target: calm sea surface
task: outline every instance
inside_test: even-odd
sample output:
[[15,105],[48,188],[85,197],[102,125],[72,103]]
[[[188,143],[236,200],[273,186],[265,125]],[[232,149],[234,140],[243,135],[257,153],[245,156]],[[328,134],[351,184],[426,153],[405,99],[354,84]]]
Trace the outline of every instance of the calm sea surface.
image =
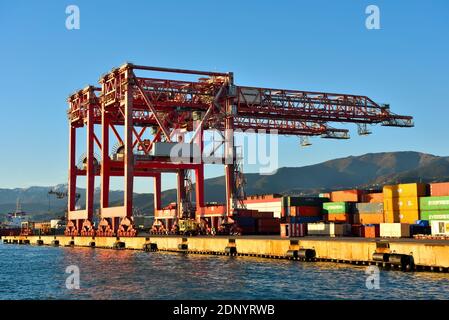
[[[149,253],[137,251],[82,248],[62,248],[9,245],[0,244],[0,299],[445,299],[449,298],[449,275],[432,273],[405,273],[394,271],[380,271],[380,289],[370,291],[366,287],[366,268],[328,263],[310,263],[242,257],[188,255],[173,253]],[[80,273],[80,290],[68,290],[65,283],[68,276],[65,268],[71,265],[79,266]]]

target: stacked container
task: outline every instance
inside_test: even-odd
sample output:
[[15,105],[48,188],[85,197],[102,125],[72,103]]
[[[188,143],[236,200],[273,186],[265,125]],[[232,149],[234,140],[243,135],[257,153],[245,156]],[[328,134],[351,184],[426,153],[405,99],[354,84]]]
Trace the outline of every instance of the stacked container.
[[384,222],[383,203],[377,203],[373,202],[371,203],[358,203],[355,205],[354,222],[356,224],[379,224]]
[[288,223],[307,223],[320,221],[323,219],[321,210],[323,202],[328,200],[327,198],[313,197],[299,197],[285,196],[283,199],[283,213],[284,221]]
[[375,193],[367,193],[363,195],[362,196],[362,202],[367,203],[383,203],[384,198],[383,196],[383,192],[379,192]]
[[395,238],[410,237],[410,225],[405,223],[383,223],[381,224],[380,225],[380,236],[383,237],[389,237]]
[[352,189],[350,190],[335,191],[331,192],[331,201],[334,202],[358,202],[360,201],[363,194],[362,190]]
[[383,190],[384,198],[384,220],[388,223],[404,223],[413,224],[420,219],[419,204],[419,197],[427,195],[427,185],[422,183],[412,183],[408,184],[401,184],[389,186],[384,186]]
[[421,220],[428,220],[431,227],[431,231],[432,235],[449,235],[449,183],[434,183],[430,185],[430,197],[424,197],[420,198],[421,214]]
[[323,204],[323,208],[324,220],[329,222],[352,223],[353,219],[352,214],[352,204],[347,202],[328,202]]

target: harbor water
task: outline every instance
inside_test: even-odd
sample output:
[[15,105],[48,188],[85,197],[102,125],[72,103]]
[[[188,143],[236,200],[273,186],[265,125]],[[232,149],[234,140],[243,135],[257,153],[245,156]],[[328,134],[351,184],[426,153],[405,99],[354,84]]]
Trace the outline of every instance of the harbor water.
[[[378,286],[367,278],[374,275],[366,273],[368,267],[319,262],[304,262],[244,257],[189,255],[178,253],[155,252],[149,253],[141,251],[59,247],[42,247],[0,244],[0,299],[173,299],[386,299],[449,299],[449,274],[418,272],[381,271],[378,275]],[[79,289],[66,287],[66,279],[74,275],[66,272],[75,269],[79,269]]]

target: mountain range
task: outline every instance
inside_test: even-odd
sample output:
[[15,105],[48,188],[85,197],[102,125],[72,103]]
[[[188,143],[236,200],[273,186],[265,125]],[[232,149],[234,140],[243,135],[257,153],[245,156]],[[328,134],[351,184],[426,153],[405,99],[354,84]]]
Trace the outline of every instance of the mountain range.
[[[360,156],[351,156],[302,167],[281,167],[274,175],[262,175],[255,173],[245,174],[246,182],[245,190],[247,194],[278,193],[297,195],[311,195],[334,190],[355,188],[380,190],[386,184],[417,182],[430,182],[449,181],[449,158],[411,151],[405,152],[371,153]],[[16,204],[16,199],[20,198],[22,209],[30,214],[34,220],[50,218],[63,215],[66,207],[66,198],[58,199],[53,195],[47,195],[50,189],[61,191],[67,190],[67,185],[62,184],[52,187],[41,187],[37,186],[28,188],[0,189],[0,216],[15,210]],[[225,189],[223,176],[205,180],[205,193],[206,201],[217,202],[224,202]],[[152,214],[153,208],[153,199],[152,194],[136,194],[134,196],[134,204],[138,212],[146,214]],[[162,192],[162,201],[164,205],[176,200],[176,189],[170,189]],[[122,203],[123,191],[111,191],[110,200],[112,205],[118,205]],[[84,203],[84,189],[77,189],[81,195],[80,204]],[[96,205],[98,208],[99,190],[96,190]]]

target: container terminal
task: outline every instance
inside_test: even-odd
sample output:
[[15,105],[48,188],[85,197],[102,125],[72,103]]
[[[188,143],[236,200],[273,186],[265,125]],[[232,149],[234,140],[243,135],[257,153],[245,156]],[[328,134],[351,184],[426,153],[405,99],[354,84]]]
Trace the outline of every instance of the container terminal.
[[[383,186],[380,190],[336,190],[314,196],[289,196],[278,194],[246,195],[241,146],[235,145],[234,130],[250,131],[254,134],[278,134],[298,137],[302,145],[308,145],[308,137],[316,136],[328,139],[349,139],[349,129],[331,127],[330,123],[356,123],[360,135],[370,134],[369,125],[400,127],[413,127],[413,117],[394,114],[388,104],[378,104],[366,96],[241,86],[235,85],[233,73],[210,72],[143,66],[127,63],[101,76],[98,86],[88,86],[68,97],[69,141],[69,168],[68,191],[57,195],[68,199],[67,215],[63,235],[55,232],[62,227],[56,221],[45,223],[22,222],[19,234],[2,229],[3,243],[101,247],[121,249],[162,250],[206,254],[253,255],[264,257],[377,265],[405,270],[422,270],[449,271],[449,183],[412,183]],[[133,183],[135,177],[150,177],[154,184],[154,222],[145,233],[139,232],[133,213]],[[204,165],[224,165],[225,179],[225,204],[206,203],[204,192]],[[164,207],[161,201],[161,179],[165,173],[177,174],[177,201]],[[122,206],[111,206],[109,199],[111,177],[123,177],[124,198]],[[77,203],[81,197],[76,191],[78,177],[86,178],[86,195],[83,210]],[[99,179],[101,191],[98,223],[94,223],[95,178]],[[217,132],[221,139],[208,151],[204,144],[204,134],[208,131]],[[77,130],[86,130],[85,152],[80,152],[77,139]],[[149,77],[151,73],[176,75],[171,79]],[[192,75],[200,78],[191,81]],[[178,80],[181,76],[190,80]]]

